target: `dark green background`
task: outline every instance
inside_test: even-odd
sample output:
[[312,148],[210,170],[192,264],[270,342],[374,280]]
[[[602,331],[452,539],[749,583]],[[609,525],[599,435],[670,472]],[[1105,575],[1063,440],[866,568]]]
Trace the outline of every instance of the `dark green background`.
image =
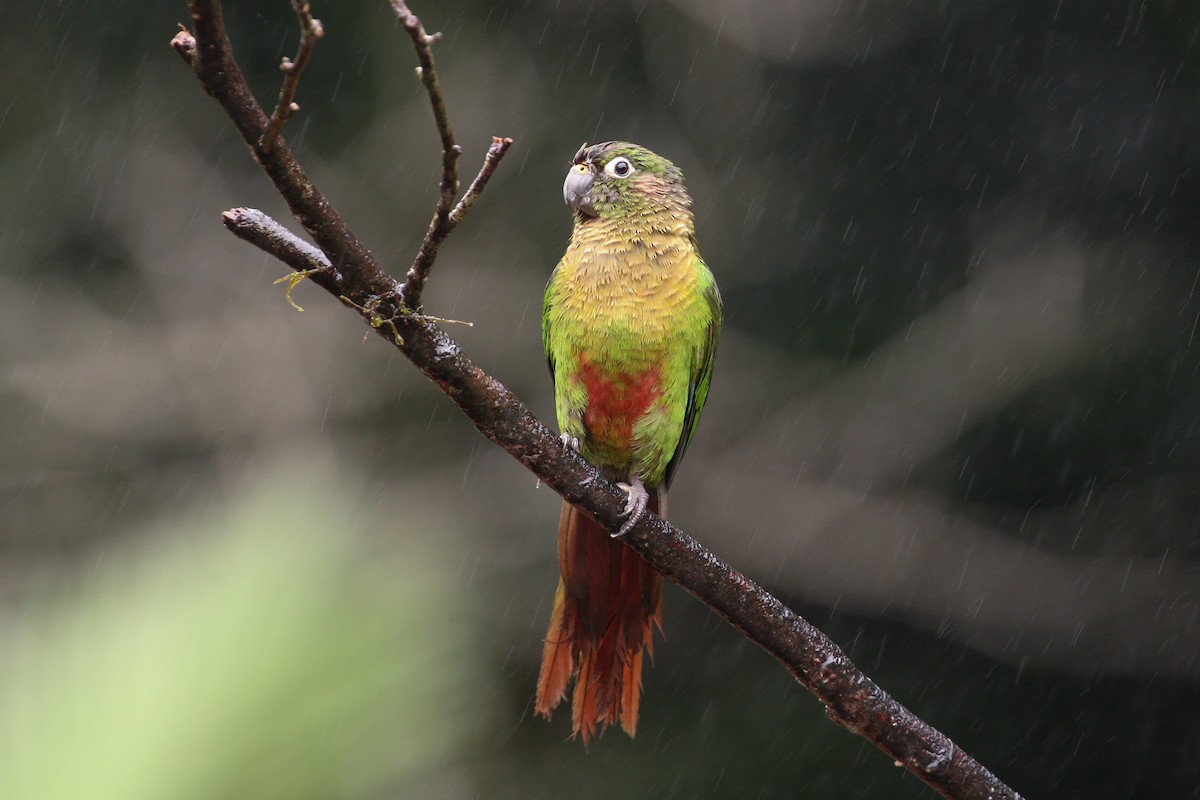
[[[476,361],[549,419],[552,402],[538,335],[541,289],[570,232],[559,189],[570,156],[582,141],[632,139],[673,158],[690,180],[702,250],[720,282],[727,317],[709,406],[672,493],[672,519],[828,632],[880,684],[1029,797],[1168,798],[1200,796],[1200,486],[1200,226],[1200,11],[1194,3],[1080,2],[581,2],[416,2],[425,25],[446,35],[435,51],[468,178],[494,133],[517,140],[481,201],[443,249],[425,298],[430,314],[474,322],[447,327]],[[671,590],[636,742],[612,731],[585,753],[562,713],[549,724],[530,716],[531,695],[555,578],[556,496],[479,436],[435,389],[327,295],[301,284],[296,314],[273,283],[283,269],[221,229],[219,212],[240,204],[287,216],[225,118],[168,46],[185,4],[16,2],[0,35],[0,525],[0,625],[94,569],[106,553],[139,553],[180,515],[207,516],[282,476],[305,503],[339,508],[343,535],[414,565],[447,564],[417,609],[473,668],[452,694],[487,697],[486,708],[452,703],[415,679],[408,689],[460,729],[436,759],[385,780],[368,796],[860,798],[932,797],[932,792],[840,728],[775,664],[683,593]],[[330,2],[313,7],[326,26],[285,134],[320,187],[394,275],[406,269],[429,219],[438,177],[437,141],[409,43],[384,2]],[[259,98],[273,104],[280,61],[298,38],[286,1],[228,2],[230,34]]]

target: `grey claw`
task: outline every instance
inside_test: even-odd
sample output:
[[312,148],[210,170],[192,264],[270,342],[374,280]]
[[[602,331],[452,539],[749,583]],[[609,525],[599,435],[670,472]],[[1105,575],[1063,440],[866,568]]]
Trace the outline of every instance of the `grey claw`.
[[617,532],[611,534],[612,538],[620,538],[629,532],[645,514],[648,506],[649,495],[642,482],[637,476],[633,476],[630,483],[620,483],[616,485],[629,495],[624,511],[627,520]]
[[568,433],[563,432],[560,437],[560,440],[564,448],[568,447],[578,453],[580,449],[580,444],[578,438],[572,436]]

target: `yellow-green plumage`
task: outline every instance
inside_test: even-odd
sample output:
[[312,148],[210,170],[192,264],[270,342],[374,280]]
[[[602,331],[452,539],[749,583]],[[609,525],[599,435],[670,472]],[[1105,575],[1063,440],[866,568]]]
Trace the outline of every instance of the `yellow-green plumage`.
[[[639,145],[613,142],[582,148],[574,159],[563,193],[576,215],[571,241],[545,292],[542,336],[554,379],[557,420],[565,437],[578,441],[581,454],[612,478],[646,485],[652,511],[665,512],[665,490],[692,434],[707,395],[721,318],[720,298],[713,278],[697,250],[691,204],[678,168]],[[547,715],[564,695],[571,676],[578,673],[574,697],[574,728],[587,740],[595,729],[617,721],[632,735],[636,726],[642,650],[650,646],[652,624],[660,618],[661,576],[579,511],[565,505],[560,528],[560,567],[562,576],[539,680],[537,710]]]
[[[558,267],[546,292],[544,329],[547,355],[555,365],[556,411],[561,430],[580,440],[582,454],[599,466],[626,476],[635,472],[649,485],[660,485],[666,477],[667,466],[683,436],[690,389],[704,378],[710,362],[710,329],[715,321],[712,276],[701,260],[688,229],[689,218],[661,220],[647,213],[603,219],[577,226],[568,250]],[[590,434],[582,420],[590,401],[578,373],[580,356],[614,374],[636,377],[658,369],[661,395],[634,424],[632,441],[606,441]]]

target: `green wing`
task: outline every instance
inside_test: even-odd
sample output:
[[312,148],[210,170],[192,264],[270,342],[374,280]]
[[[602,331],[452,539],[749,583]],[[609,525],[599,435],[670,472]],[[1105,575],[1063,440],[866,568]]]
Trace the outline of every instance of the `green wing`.
[[547,359],[553,388],[555,380],[555,364],[551,347],[550,312],[552,304],[552,288],[557,270],[556,266],[549,279],[544,292],[542,314],[542,339],[544,351]]
[[[692,364],[692,371],[688,389],[688,396],[680,439],[673,455],[666,468],[663,487],[669,488],[673,475],[689,444],[706,401],[711,380],[723,315],[721,298],[715,282],[710,274],[704,297],[710,316],[703,345],[695,354]],[[707,268],[701,261],[698,267],[706,272]]]

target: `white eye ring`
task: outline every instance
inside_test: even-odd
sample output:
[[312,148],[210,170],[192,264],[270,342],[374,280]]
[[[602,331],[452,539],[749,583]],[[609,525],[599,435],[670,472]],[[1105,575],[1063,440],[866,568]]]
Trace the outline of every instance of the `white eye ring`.
[[633,174],[636,170],[628,158],[622,156],[613,159],[605,165],[605,172],[609,175],[620,178],[625,178]]

